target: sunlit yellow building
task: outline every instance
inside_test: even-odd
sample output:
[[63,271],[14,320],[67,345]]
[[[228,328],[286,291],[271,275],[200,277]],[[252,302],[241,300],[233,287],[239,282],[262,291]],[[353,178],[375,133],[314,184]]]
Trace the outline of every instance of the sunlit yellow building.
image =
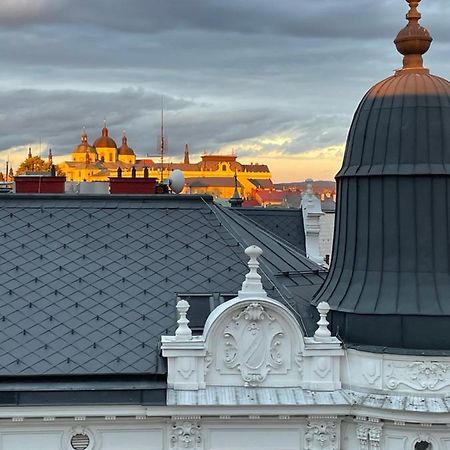
[[123,177],[131,177],[132,169],[135,168],[137,177],[143,177],[144,169],[148,168],[149,176],[159,179],[166,179],[174,169],[183,170],[186,180],[185,192],[199,194],[208,193],[217,198],[229,199],[233,194],[235,186],[234,174],[237,174],[238,185],[241,196],[246,199],[253,198],[256,189],[272,189],[271,172],[266,164],[241,164],[235,155],[208,154],[201,157],[201,161],[194,163],[190,162],[189,147],[185,146],[183,162],[176,163],[170,162],[164,163],[156,162],[149,158],[137,159],[134,151],[128,144],[127,137],[124,133],[120,148],[109,135],[108,127],[104,126],[100,137],[90,146],[85,129],[83,131],[80,143],[74,149],[72,153],[72,160],[62,163],[58,166],[66,175],[68,181],[108,181],[109,177],[115,177],[120,167]]

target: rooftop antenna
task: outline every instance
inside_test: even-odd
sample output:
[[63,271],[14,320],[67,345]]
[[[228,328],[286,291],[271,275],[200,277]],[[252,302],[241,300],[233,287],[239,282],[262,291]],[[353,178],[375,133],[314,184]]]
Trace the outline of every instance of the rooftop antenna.
[[8,152],[8,157],[6,163],[6,172],[5,181],[9,182],[9,154]]
[[161,165],[161,169],[160,182],[162,183],[164,180],[164,159],[165,147],[164,126],[164,98],[162,95],[161,100],[161,124],[160,145],[160,151]]

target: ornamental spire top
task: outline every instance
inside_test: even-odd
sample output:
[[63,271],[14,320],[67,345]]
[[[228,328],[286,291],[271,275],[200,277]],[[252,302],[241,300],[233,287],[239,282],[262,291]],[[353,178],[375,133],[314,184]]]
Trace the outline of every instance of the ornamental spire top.
[[426,28],[422,27],[419,23],[421,16],[417,8],[421,0],[406,0],[409,5],[410,9],[406,16],[408,23],[398,34],[394,42],[399,52],[404,55],[403,62],[403,70],[428,70],[423,68],[423,60],[422,55],[426,53],[430,47],[431,43],[433,39]]

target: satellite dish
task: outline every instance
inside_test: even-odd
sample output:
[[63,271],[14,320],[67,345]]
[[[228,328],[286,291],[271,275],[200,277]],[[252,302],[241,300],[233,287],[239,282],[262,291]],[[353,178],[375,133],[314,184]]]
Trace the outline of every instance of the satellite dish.
[[183,190],[185,183],[185,178],[183,173],[181,170],[175,169],[171,174],[169,178],[169,186],[174,193],[178,194]]

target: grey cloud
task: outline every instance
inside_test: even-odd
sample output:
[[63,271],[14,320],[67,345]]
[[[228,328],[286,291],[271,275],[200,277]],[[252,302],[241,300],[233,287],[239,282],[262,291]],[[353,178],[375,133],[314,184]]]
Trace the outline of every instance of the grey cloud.
[[64,9],[68,4],[68,0],[3,0],[0,4],[0,26],[13,27],[28,25],[36,23],[44,23],[55,22],[61,19]]
[[[402,63],[391,41],[405,22],[406,3],[398,0],[347,0],[339,2],[328,0],[305,1],[239,0],[100,0],[34,0],[28,10],[22,6],[29,0],[14,0],[15,9],[6,16],[3,1],[0,5],[0,51],[2,59],[0,103],[0,148],[24,145],[38,140],[49,141],[58,154],[66,153],[78,142],[81,126],[86,124],[91,142],[97,136],[106,115],[114,139],[120,139],[122,129],[126,128],[132,146],[141,153],[154,153],[159,125],[159,105],[161,93],[166,97],[166,119],[170,154],[180,156],[184,142],[190,142],[193,151],[213,151],[230,144],[242,154],[246,154],[246,144],[264,136],[288,134],[293,141],[282,148],[288,153],[341,144],[345,140],[352,115],[364,93],[372,84],[389,75]],[[447,77],[450,72],[450,30],[448,23],[450,4],[447,0],[428,0],[421,3],[424,24],[428,26],[436,41],[424,60],[433,72]],[[261,161],[264,152],[276,149],[271,143],[261,146]]]
[[[136,33],[155,34],[164,31],[178,31],[183,29],[204,30],[211,32],[232,32],[256,34],[283,34],[301,37],[340,38],[351,38],[366,39],[376,37],[382,37],[397,31],[402,24],[401,13],[407,10],[405,3],[388,0],[373,1],[365,0],[338,2],[334,0],[316,0],[315,2],[288,0],[279,3],[272,0],[230,0],[225,2],[220,0],[134,0],[125,2],[121,0],[79,0],[75,3],[64,0],[17,0],[21,6],[14,7],[17,23],[73,23],[82,26],[87,24],[104,29]],[[449,12],[450,8],[446,0],[435,0],[431,2],[424,2],[421,6],[428,20],[439,23],[439,16]],[[450,40],[450,33],[447,26],[443,24],[438,28],[444,39]],[[5,26],[11,26],[11,18],[6,15],[0,22]],[[36,1],[42,5],[34,14],[29,12],[36,9]]]
[[[32,142],[49,142],[56,155],[68,153],[78,142],[82,126],[86,124],[90,142],[100,134],[102,119],[106,114],[111,135],[119,142],[122,130],[126,129],[130,143],[140,155],[155,154],[159,125],[160,95],[132,88],[110,93],[96,92],[22,90],[10,92],[0,92],[0,103],[6,106],[0,114],[0,148],[5,149],[15,146],[25,146]],[[261,137],[284,135],[292,136],[293,143],[284,149],[287,153],[301,151],[313,147],[329,145],[337,141],[342,143],[345,118],[335,116],[310,118],[306,111],[297,118],[287,111],[256,108],[220,110],[213,105],[197,104],[183,99],[165,98],[166,133],[169,140],[169,156],[180,157],[185,142],[190,143],[194,152],[215,151],[226,145],[233,144],[238,150],[243,142],[257,141]],[[321,127],[324,122],[328,125],[325,133]],[[263,146],[263,150],[270,150],[270,146]]]
[[[109,126],[119,137],[123,129],[133,128],[134,121],[146,118],[150,123],[158,120],[161,101],[161,95],[139,89],[129,88],[114,93],[96,92],[83,92],[70,90],[50,91],[36,90],[0,91],[0,104],[4,105],[0,113],[0,148],[5,149],[12,147],[26,145],[31,142],[37,142],[41,139],[55,147],[56,153],[64,153],[72,148],[79,140],[82,126],[86,126],[91,138],[97,137],[103,125],[103,118],[107,119]],[[189,105],[188,101],[165,97],[165,107],[168,111],[175,110],[181,110]],[[149,132],[148,139],[153,138]]]

